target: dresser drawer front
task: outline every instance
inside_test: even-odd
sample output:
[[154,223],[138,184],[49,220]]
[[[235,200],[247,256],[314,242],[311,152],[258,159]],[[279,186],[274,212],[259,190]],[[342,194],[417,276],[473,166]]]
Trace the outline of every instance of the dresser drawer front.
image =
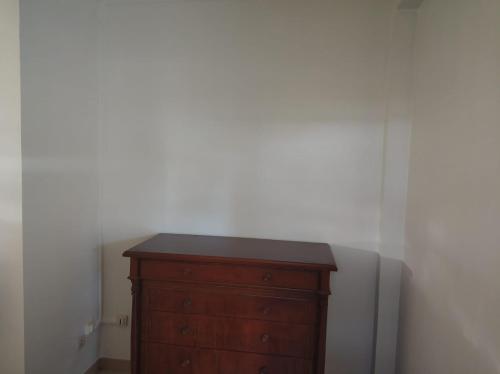
[[150,310],[166,311],[176,313],[201,314],[265,320],[292,323],[314,324],[317,319],[317,299],[297,299],[238,294],[234,292],[228,293],[221,291],[205,292],[192,288],[170,289],[154,287],[147,287],[145,293],[146,302]]
[[273,321],[287,323],[310,324],[314,324],[317,319],[317,302],[313,300],[284,299],[267,297],[235,295],[228,295],[224,298],[224,302],[221,307],[222,309],[218,314],[229,316],[251,319]]
[[218,374],[312,374],[312,362],[300,359],[281,357],[275,357],[267,355],[263,355],[234,352],[225,352],[223,351],[219,353],[219,369]]
[[224,323],[224,329],[223,340],[219,347],[224,350],[231,350],[276,355],[280,355],[312,359],[314,350],[314,327],[306,325],[299,325],[251,320],[228,319]]
[[152,311],[144,317],[147,328],[143,330],[143,339],[190,347],[194,347],[215,348],[218,339],[217,336],[220,326],[214,318],[202,316],[188,315]]
[[154,343],[143,343],[142,348],[144,360],[144,369],[143,374],[311,374],[313,365],[311,361],[299,359],[247,353],[188,348]]
[[166,312],[193,314],[216,314],[215,310],[221,301],[222,295],[213,294],[206,292],[200,292],[195,289],[190,288],[180,289],[171,289],[148,287],[144,293],[149,310],[168,311]]
[[189,347],[205,348],[280,355],[312,359],[314,346],[314,326],[306,325],[297,325],[263,321],[228,318],[221,318],[193,315],[188,315],[154,311],[151,311],[144,316],[144,323],[146,327],[143,331],[143,339],[146,340]]
[[142,350],[145,361],[144,365],[146,369],[140,374],[219,374],[217,367],[217,356],[216,351],[202,350],[151,343],[143,343]]
[[154,280],[167,280],[197,282],[209,282],[223,284],[230,284],[298,289],[313,290],[318,289],[319,277],[317,272],[311,271],[285,270],[264,267],[242,266],[235,266],[219,264],[204,264],[183,262],[155,261],[143,260],[141,263],[140,273],[142,278]]

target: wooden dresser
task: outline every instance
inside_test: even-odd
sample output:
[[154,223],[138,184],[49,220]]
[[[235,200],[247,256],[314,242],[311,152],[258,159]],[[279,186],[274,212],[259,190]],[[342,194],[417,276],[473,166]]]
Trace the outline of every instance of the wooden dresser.
[[330,294],[330,271],[336,271],[335,262],[328,244],[223,237],[168,234],[160,234],[124,252],[124,256],[131,257],[130,270],[133,299],[132,332],[132,374],[324,374],[324,369],[328,298]]

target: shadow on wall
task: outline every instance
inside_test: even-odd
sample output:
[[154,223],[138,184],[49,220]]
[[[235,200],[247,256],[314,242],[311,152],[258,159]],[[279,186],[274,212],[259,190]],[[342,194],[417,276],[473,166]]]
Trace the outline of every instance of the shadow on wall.
[[379,255],[375,252],[351,248],[332,246],[339,270],[332,278],[332,293],[329,310],[327,340],[326,373],[351,374],[367,374],[372,372],[377,294],[377,287]]
[[[327,339],[326,373],[345,374],[367,374],[372,372],[377,298],[379,255],[375,252],[344,247],[332,246],[339,270],[332,278],[332,296],[330,300]],[[125,312],[130,313],[131,309],[130,283],[128,279],[129,265],[129,259],[121,256],[124,251],[150,237],[152,235],[104,244],[103,255],[104,269],[113,271],[115,273],[104,273],[103,280],[104,319],[108,319],[117,314]],[[129,358],[129,344],[130,330],[105,325],[102,330],[101,356],[116,358]],[[114,266],[110,266],[111,261]]]
[[[474,373],[487,374],[500,374],[500,360],[498,352],[494,352],[494,345],[480,339],[480,337],[474,336],[474,329],[459,320],[458,309],[451,304],[445,295],[436,296],[433,300],[423,292],[422,285],[418,283],[417,278],[406,264],[403,263],[402,278],[398,354],[397,355],[397,374],[415,374],[428,372],[430,366],[433,373],[443,373],[466,374]],[[496,329],[492,325],[490,329]],[[426,343],[422,347],[422,342]]]
[[[127,314],[131,316],[132,303],[131,290],[131,284],[128,278],[129,274],[129,259],[122,256],[124,251],[148,239],[154,235],[148,235],[125,240],[104,243],[102,250],[102,267],[103,271],[102,280],[102,317],[103,321],[112,321],[114,317],[120,314]],[[100,357],[120,359],[130,359],[130,323],[128,328],[122,328],[117,326],[104,323],[101,328],[100,334]]]

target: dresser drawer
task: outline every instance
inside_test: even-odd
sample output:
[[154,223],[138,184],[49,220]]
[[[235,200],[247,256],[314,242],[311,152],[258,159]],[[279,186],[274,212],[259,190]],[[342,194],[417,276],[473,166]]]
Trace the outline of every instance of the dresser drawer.
[[215,310],[218,306],[220,301],[223,299],[223,295],[208,293],[210,292],[200,292],[193,288],[171,289],[149,287],[145,289],[144,297],[147,307],[151,310],[165,311],[177,313],[196,314],[215,314]]
[[313,355],[314,345],[314,326],[300,325],[252,320],[229,318],[220,318],[194,315],[178,314],[163,312],[151,311],[144,316],[145,327],[142,338],[146,340],[189,347],[206,348],[289,356],[311,359]]
[[313,324],[317,319],[317,301],[313,299],[302,299],[282,298],[252,295],[238,294],[234,292],[226,293],[220,290],[209,292],[199,291],[193,288],[168,289],[164,288],[147,287],[145,293],[146,303],[150,309],[177,313],[202,314],[274,321],[293,323]]
[[141,371],[141,374],[219,374],[217,367],[217,356],[216,351],[202,350],[151,343],[143,343],[142,348],[143,356],[145,360],[144,366],[145,370]]
[[312,362],[300,359],[253,354],[223,351],[219,353],[219,369],[218,374],[312,374]]
[[317,302],[314,300],[282,299],[278,298],[254,296],[236,295],[226,295],[218,313],[223,315],[251,319],[273,321],[287,323],[314,324],[317,318]]
[[143,317],[146,327],[143,331],[143,339],[190,347],[216,348],[218,339],[216,334],[220,334],[220,322],[211,317],[193,315],[179,314],[152,311]]
[[313,290],[318,289],[319,281],[318,273],[314,271],[287,270],[263,267],[245,266],[237,266],[218,264],[206,264],[182,262],[160,261],[155,261],[143,260],[141,263],[140,273],[142,278],[153,280],[167,280],[197,282],[207,282],[223,284],[231,284],[274,287]]
[[294,325],[290,324],[250,320],[227,319],[224,324],[223,340],[218,347],[224,350],[228,350],[297,357],[308,359],[312,359],[314,351],[315,344],[314,340],[315,334],[313,326],[303,325]]

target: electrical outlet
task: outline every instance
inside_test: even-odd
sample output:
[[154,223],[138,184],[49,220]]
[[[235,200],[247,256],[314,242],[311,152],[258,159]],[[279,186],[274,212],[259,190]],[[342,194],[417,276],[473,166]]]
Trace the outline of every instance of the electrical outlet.
[[78,348],[79,350],[84,349],[82,348],[86,345],[87,339],[88,338],[84,335],[83,335],[79,337],[78,344]]
[[92,322],[87,323],[84,328],[84,332],[85,336],[88,336],[93,333],[95,329],[95,325],[94,321],[90,321]]
[[117,319],[117,324],[121,327],[127,327],[128,325],[129,320],[129,316],[124,314],[125,315],[117,315],[116,321]]

